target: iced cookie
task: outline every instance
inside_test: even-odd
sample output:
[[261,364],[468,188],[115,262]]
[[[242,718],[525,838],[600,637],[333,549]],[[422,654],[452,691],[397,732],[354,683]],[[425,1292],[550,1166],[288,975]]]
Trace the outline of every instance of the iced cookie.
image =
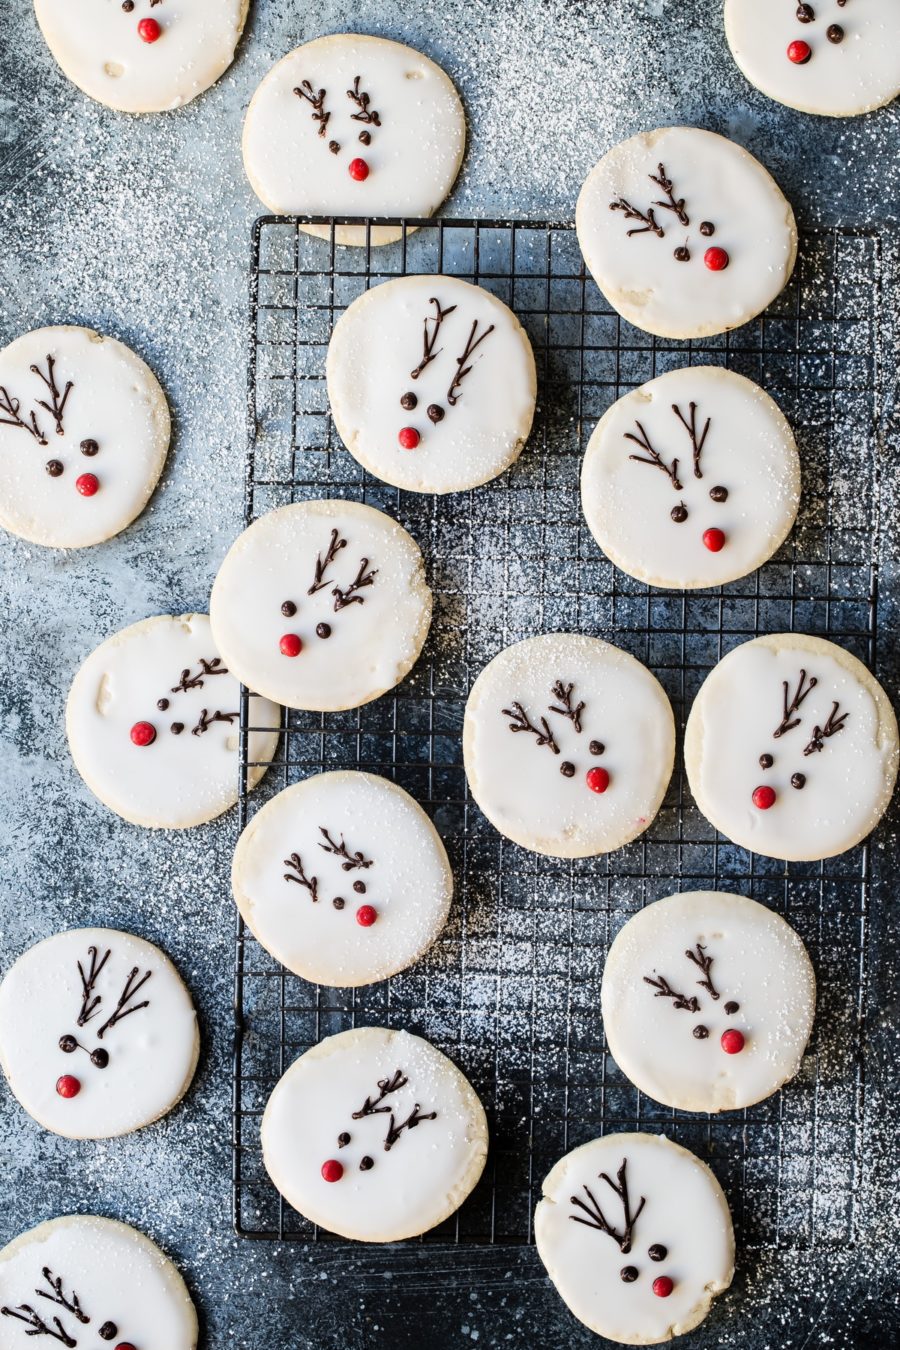
[[724,657],[705,680],[690,712],[685,735],[685,758],[690,788],[701,811],[721,833],[740,846],[775,859],[815,861],[844,852],[863,840],[877,825],[890,801],[897,773],[898,733],[896,716],[881,686],[860,661],[842,648],[821,638],[800,634],[772,634],[745,643]]
[[792,209],[767,170],[743,148],[716,134],[696,128],[672,127],[636,135],[612,148],[593,169],[580,192],[576,215],[577,235],[587,266],[607,299],[625,320],[654,335],[686,340],[724,332],[755,318],[782,291],[793,271],[797,249],[797,233]]
[[[90,789],[107,807],[134,824],[162,828],[184,828],[212,820],[237,801],[240,694],[238,679],[230,672],[214,644],[208,616],[193,615],[152,617],[123,629],[97,647],[80,666],[70,690],[66,712],[67,735],[75,766]],[[249,736],[249,788],[258,783],[276,750],[281,710],[263,699],[252,700],[253,731]]]
[[444,846],[426,813],[401,787],[376,775],[349,770],[319,774],[283,790],[254,816],[240,837],[231,871],[234,896],[247,925],[265,948],[291,971],[311,981],[333,987],[359,986],[386,978],[410,966],[436,939],[446,920],[453,891],[452,874]]
[[743,1109],[769,1096],[797,1073],[812,1029],[815,1004],[815,976],[805,948],[797,933],[775,912],[744,896],[703,891],[677,894],[651,904],[633,916],[618,933],[607,955],[601,990],[602,1016],[608,1047],[618,1065],[641,1092],[670,1107],[695,1113]]
[[216,641],[231,669],[251,688],[289,707],[331,712],[363,705],[399,683],[417,660],[430,626],[432,601],[419,548],[409,534],[387,515],[370,507],[347,500],[315,500],[284,506],[260,518],[241,534],[223,560],[211,594],[211,618]]
[[428,1042],[406,1032],[369,1026],[331,1036],[303,1054],[279,1080],[266,1106],[261,1129],[264,1162],[273,1183],[290,1204],[313,1223],[345,1237],[368,1242],[390,1242],[416,1236],[438,1225],[458,1209],[482,1175],[488,1146],[487,1123],[481,1103],[466,1078],[452,1062]]
[[246,19],[249,0],[77,0],[34,0],[36,15],[48,47],[68,78],[86,94],[113,109],[133,113],[155,112],[178,108],[211,87],[230,65]]
[[[406,46],[377,37],[341,33],[317,39],[290,52],[263,79],[248,108],[242,139],[245,170],[256,195],[275,213],[314,216],[394,217],[419,218],[431,216],[450,192],[462,162],[466,140],[465,114],[457,91],[445,73],[428,58]],[[364,227],[338,226],[334,235],[341,244],[366,244]],[[374,227],[370,239],[376,245],[401,238],[400,227]],[[328,227],[301,227],[326,236]]]
[[0,1251],[0,1350],[25,1350],[32,1337],[47,1338],[47,1343],[82,1350],[99,1350],[99,1342],[115,1350],[195,1350],[199,1331],[196,1313],[180,1272],[150,1239],[123,1223],[97,1216],[71,1215],[50,1220],[20,1235]]
[[353,456],[377,478],[409,491],[443,493],[476,487],[499,475],[517,459],[531,429],[536,397],[535,363],[528,337],[512,311],[487,291],[454,277],[408,276],[376,286],[352,303],[334,329],[327,357],[328,395],[338,433]]
[[8,971],[0,986],[0,1063],[18,1100],[27,1112],[48,1130],[71,1138],[100,1139],[126,1134],[158,1119],[180,1102],[193,1077],[199,1051],[196,1015],[188,992],[170,960],[155,946],[130,934],[108,929],[77,929],[52,936],[26,951]]
[[695,1328],[708,1314],[714,1297],[730,1285],[734,1269],[734,1239],[728,1203],[714,1174],[696,1156],[663,1136],[624,1132],[595,1139],[565,1155],[546,1177],[534,1218],[537,1249],[554,1285],[575,1317],[599,1335],[623,1344],[642,1345],[661,1343]]
[[754,571],[779,548],[793,525],[800,498],[800,461],[790,426],[773,400],[750,380],[720,367],[691,367],[671,371],[620,398],[603,416],[588,445],[581,477],[582,504],[591,533],[610,560],[631,576],[656,586],[686,589],[721,585]]
[[734,58],[747,79],[763,93],[785,105],[808,113],[830,116],[854,116],[888,104],[900,91],[900,7],[895,0],[825,0],[796,4],[779,0],[725,0],[724,14],[726,33]]
[[169,444],[170,422],[167,401],[155,377],[145,363],[123,344],[82,327],[65,326],[37,329],[16,340],[0,352],[0,526],[33,543],[64,548],[89,546],[110,538],[131,523],[143,510],[162,472]]
[[479,675],[469,695],[464,722],[464,762],[472,795],[483,812],[501,833],[529,850],[558,857],[588,857],[618,849],[648,829],[660,806],[672,773],[675,741],[674,720],[666,694],[654,676],[630,654],[601,640],[576,634],[551,634],[527,639],[500,652]]

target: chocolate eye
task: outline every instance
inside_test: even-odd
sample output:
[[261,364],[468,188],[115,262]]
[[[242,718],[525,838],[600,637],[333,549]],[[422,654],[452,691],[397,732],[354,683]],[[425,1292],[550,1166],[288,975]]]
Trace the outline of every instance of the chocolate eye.
[[351,1135],[347,1132],[342,1132],[338,1137],[338,1145],[342,1148],[348,1145],[351,1141]]
[[90,1058],[93,1065],[101,1069],[107,1067],[109,1063],[109,1054],[105,1049],[99,1048],[91,1053]]
[[635,1266],[626,1266],[620,1270],[620,1277],[623,1282],[628,1283],[634,1282],[638,1277],[639,1272]]
[[759,756],[759,764],[762,769],[769,769],[774,763],[774,758],[771,754],[765,753]]
[[281,604],[281,612],[284,617],[293,617],[297,611],[297,606],[292,600],[287,600]]
[[687,520],[688,516],[687,509],[682,502],[671,510],[670,514],[673,521],[677,523],[682,523]]
[[400,400],[401,406],[406,410],[414,410],[417,406],[418,400],[416,394],[410,391],[403,394]]
[[699,1040],[706,1039],[709,1035],[708,1029],[703,1024],[699,1024],[693,1028],[693,1036]]
[[659,1262],[665,1260],[668,1255],[668,1250],[666,1246],[657,1243],[650,1246],[648,1250],[648,1255],[652,1261]]
[[329,638],[331,635],[332,629],[327,623],[321,622],[316,626],[316,633],[319,638],[324,640]]
[[73,1053],[77,1047],[77,1042],[74,1036],[69,1035],[65,1035],[60,1038],[59,1045],[60,1050],[67,1054]]
[[710,489],[709,495],[712,501],[719,503],[725,502],[728,497],[728,490],[722,486],[715,486]]

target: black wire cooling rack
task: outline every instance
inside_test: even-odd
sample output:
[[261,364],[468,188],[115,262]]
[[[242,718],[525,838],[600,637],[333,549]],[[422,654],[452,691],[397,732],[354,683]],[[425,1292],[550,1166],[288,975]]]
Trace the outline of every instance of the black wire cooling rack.
[[[247,522],[284,503],[330,494],[366,501],[396,517],[422,546],[436,600],[433,630],[420,661],[398,690],[356,711],[334,714],[286,713],[279,756],[260,788],[247,795],[246,733],[253,724],[253,697],[243,698],[240,825],[283,786],[321,770],[357,766],[392,777],[424,804],[445,840],[455,870],[456,898],[445,934],[425,958],[399,977],[356,991],[314,987],[283,970],[239,923],[237,934],[234,1112],[234,1222],[240,1236],[285,1240],[328,1239],[282,1202],[263,1169],[258,1126],[270,1090],[292,1060],[323,1037],[359,1024],[403,1026],[428,1037],[464,1069],[487,1107],[492,1146],[484,1179],[460,1212],[426,1237],[427,1242],[525,1244],[543,1176],[562,1153],[602,1132],[637,1129],[665,1132],[709,1161],[728,1194],[742,1242],[796,1248],[853,1244],[866,1098],[862,1053],[867,967],[868,852],[864,846],[822,864],[785,864],[749,854],[717,835],[693,805],[680,766],[653,828],[610,856],[571,862],[537,857],[506,841],[487,823],[467,793],[460,746],[464,703],[475,676],[499,649],[534,633],[566,629],[600,635],[631,651],[660,677],[681,724],[707,671],[732,647],[759,633],[794,629],[832,637],[874,667],[879,493],[876,451],[881,244],[875,232],[832,230],[804,234],[794,280],[764,316],[729,334],[697,342],[661,342],[619,319],[585,273],[573,228],[568,224],[480,221],[404,222],[396,245],[350,249],[335,244],[335,222],[321,221],[315,238],[291,218],[258,220],[253,233]],[[581,455],[596,421],[618,395],[664,371],[685,364],[725,364],[757,381],[776,398],[796,429],[804,467],[804,493],[798,524],[778,555],[754,575],[720,589],[686,593],[661,592],[630,579],[604,559],[583,523],[578,488]],[[753,1109],[711,1117],[671,1111],[636,1092],[606,1052],[599,1007],[600,976],[609,942],[632,912],[675,889],[714,888],[748,893],[784,914],[809,947],[820,980],[816,1031],[797,1080]],[[366,288],[399,274],[436,272],[462,276],[491,290],[515,310],[533,341],[539,376],[539,412],[527,450],[508,474],[475,491],[440,497],[398,492],[366,474],[342,447],[329,416],[324,374],[327,345],[337,315]]]

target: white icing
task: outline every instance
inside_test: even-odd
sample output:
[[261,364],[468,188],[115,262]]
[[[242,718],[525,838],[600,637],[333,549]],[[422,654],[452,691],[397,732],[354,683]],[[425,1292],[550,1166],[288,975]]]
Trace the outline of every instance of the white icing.
[[[686,757],[691,788],[705,814],[722,833],[741,846],[774,858],[815,860],[845,851],[871,831],[884,812],[892,790],[897,768],[897,723],[883,695],[878,703],[868,683],[878,688],[861,663],[834,644],[796,634],[749,641],[728,654],[708,676],[692,708],[686,734]],[[773,736],[783,717],[783,680],[794,694],[803,669],[818,681],[798,710],[800,724],[777,739]],[[835,701],[847,719],[840,732],[824,740],[822,751],[804,755],[816,726],[824,726]],[[776,803],[762,811],[752,801],[753,790],[762,785],[776,790]],[[791,778],[797,772],[807,777],[802,791],[792,787]],[[761,769],[758,757],[767,753],[775,757],[772,768]]]
[[[232,876],[235,897],[250,928],[266,949],[297,975],[331,986],[355,986],[383,979],[407,967],[434,941],[447,918],[454,883],[445,850],[427,815],[405,791],[381,777],[356,771],[319,774],[281,792],[255,815],[237,843]],[[363,905],[376,909],[376,923],[364,928],[355,916]],[[316,885],[316,901],[289,861],[297,853],[307,882]],[[330,841],[340,847],[343,840],[351,859],[329,852]],[[347,866],[359,852],[370,866]],[[345,901],[341,910],[334,907],[335,896]]]
[[[118,341],[75,326],[38,329],[16,340],[0,353],[0,525],[32,542],[59,547],[82,547],[102,541],[126,527],[144,509],[162,470],[169,442],[170,423],[167,403],[158,382],[143,361]],[[46,382],[30,368],[36,364],[44,377],[48,376],[48,356],[53,358],[63,434],[58,433],[56,420],[41,403],[54,404]],[[83,496],[76,488],[77,479],[88,472],[99,480],[99,490],[92,496]],[[46,444],[14,421],[10,401],[29,428],[35,425]],[[79,450],[82,440],[96,440],[99,451],[89,457]],[[64,471],[52,478],[45,466],[56,459]]]
[[[756,316],[780,293],[792,273],[796,254],[796,229],[792,210],[766,169],[742,148],[719,135],[695,128],[671,127],[635,136],[613,147],[592,170],[579,195],[576,218],[578,238],[588,267],[605,296],[624,318],[647,332],[676,339],[722,333]],[[662,162],[676,198],[684,200],[689,225],[682,225],[673,211],[654,204],[667,197],[649,175],[657,175]],[[664,238],[651,231],[627,235],[644,227],[610,205],[621,197],[645,215],[651,206]],[[709,247],[723,248],[731,260],[723,271],[711,271],[703,260]],[[688,244],[690,261],[676,261],[674,251]],[[715,225],[715,234],[705,238],[698,229],[703,221]]]
[[[431,594],[425,582],[422,558],[417,544],[404,529],[382,512],[353,502],[322,500],[289,505],[263,516],[240,535],[221,565],[211,595],[211,618],[217,642],[231,668],[251,688],[290,707],[328,711],[354,707],[371,700],[400,681],[417,659],[431,622]],[[310,596],[319,557],[324,561],[334,529],[346,543],[325,572],[325,583]],[[375,572],[372,584],[357,591],[361,603],[350,603],[336,611],[335,586],[347,593],[357,576]],[[300,637],[304,647],[297,657],[284,656],[280,648],[281,637],[290,634]],[[288,619],[280,611],[286,600],[297,605],[297,613]],[[326,640],[316,636],[319,623],[327,623],[332,632]]]
[[[797,1073],[812,1027],[815,1003],[815,977],[802,940],[778,914],[743,896],[710,892],[681,893],[651,904],[628,920],[611,945],[604,969],[600,1003],[609,1050],[620,1067],[642,1093],[679,1110],[710,1112],[741,1109],[766,1098]],[[700,1003],[697,1012],[680,1006],[645,981],[662,977],[676,993]],[[722,1034],[731,1028],[741,1032],[746,1042],[739,1053],[727,1054],[721,1046]],[[712,960],[708,978],[719,996],[716,1000],[701,983],[708,976],[685,953]],[[696,1026],[706,1027],[708,1038],[698,1040],[693,1033]],[[724,1009],[731,1000],[740,1005],[731,1015]]]
[[[188,992],[170,961],[153,945],[129,934],[107,929],[80,929],[58,934],[32,947],[13,964],[0,985],[0,1060],[14,1093],[26,1111],[48,1129],[71,1138],[103,1139],[127,1133],[159,1118],[181,1098],[193,1075],[198,1049],[196,1017]],[[77,1024],[83,1008],[83,989],[79,961],[88,981],[92,971],[91,946],[97,949],[93,970],[100,966],[91,994],[85,1025]],[[122,1007],[127,1014],[107,1027],[135,967],[139,972],[131,987],[151,975]],[[57,1094],[56,1083],[61,1076],[75,1076],[82,1087],[76,1096],[67,1099]],[[89,1054],[104,1049],[110,1058],[105,1068],[93,1065]],[[74,1037],[81,1047],[67,1054],[59,1046],[64,1036]]]
[[[70,748],[77,769],[93,792],[111,809],[133,823],[162,828],[182,828],[213,819],[237,801],[239,724],[237,715],[230,721],[213,721],[203,733],[193,731],[218,712],[239,714],[241,690],[233,673],[202,676],[201,661],[221,660],[206,615],[186,615],[178,617],[161,616],[132,625],[107,639],[87,657],[74,678],[67,705],[66,721]],[[254,730],[249,740],[249,762],[262,766],[272,760],[278,740],[279,709],[262,698],[250,702]],[[139,721],[152,724],[157,738],[148,746],[133,744],[130,731]],[[203,682],[186,690],[178,688],[184,670]],[[250,770],[251,787],[264,774],[264,766]],[[160,698],[170,701],[167,710],[156,707]],[[180,734],[172,733],[173,723],[184,726]]]
[[[575,1316],[598,1334],[627,1345],[663,1342],[696,1326],[707,1314],[712,1298],[729,1285],[733,1274],[734,1240],[727,1202],[715,1177],[696,1156],[662,1136],[628,1133],[598,1138],[565,1155],[547,1176],[535,1215],[535,1237],[539,1253],[558,1291]],[[583,1187],[588,1185],[609,1223],[620,1231],[623,1227],[623,1204],[599,1174],[604,1171],[615,1181],[623,1159],[627,1159],[626,1176],[633,1215],[644,1196],[645,1204],[634,1224],[632,1250],[624,1255],[616,1241],[606,1233],[572,1220],[572,1214],[587,1217],[570,1202],[574,1194],[587,1201]],[[675,1284],[672,1293],[663,1299],[651,1292],[654,1279],[668,1276]],[[648,1248],[656,1243],[669,1249],[663,1261],[649,1260]],[[629,1264],[639,1271],[637,1280],[623,1283],[619,1272]]]
[[[150,0],[136,0],[132,12],[123,12],[120,0],[35,0],[35,12],[48,47],[70,80],[91,97],[115,109],[132,113],[163,111],[185,104],[211,86],[231,64],[245,21],[249,0],[163,0],[151,6]],[[153,18],[163,31],[156,42],[144,42],[137,31],[141,20]]]
[[[586,857],[613,850],[636,837],[649,826],[658,810],[671,775],[674,756],[674,720],[666,695],[653,675],[631,655],[598,639],[573,634],[553,634],[528,639],[500,652],[476,680],[466,708],[464,732],[465,765],[473,797],[498,830],[526,848],[559,857]],[[526,731],[511,733],[510,718],[503,713],[517,700],[536,727],[545,717],[561,753],[557,754]],[[574,684],[573,703],[585,701],[580,735],[571,720],[549,711],[550,705],[562,706],[550,691],[556,681]],[[586,785],[586,773],[597,766],[610,774],[608,790],[597,794]],[[575,767],[575,775],[565,778],[560,768],[566,761]],[[606,747],[600,756],[590,753],[592,739]]]
[[[328,394],[339,433],[353,456],[380,479],[407,490],[441,493],[475,487],[497,476],[516,459],[530,430],[535,405],[536,373],[530,342],[514,314],[490,293],[456,278],[441,276],[403,277],[377,286],[357,299],[337,323],[329,347],[327,365]],[[413,451],[400,446],[397,434],[406,427],[417,431],[422,440]],[[423,336],[426,332],[434,357],[414,380],[410,376],[425,359]],[[453,405],[447,397],[458,371],[471,367],[455,392]],[[399,400],[409,392],[419,400],[414,410],[404,410]],[[435,404],[445,413],[442,421],[433,423],[426,410]],[[476,324],[473,356],[460,365]],[[446,314],[438,327],[433,296]]]
[[[796,19],[797,5],[779,0],[726,0],[724,12],[726,32],[734,58],[748,80],[766,95],[790,107],[820,115],[851,116],[888,104],[900,91],[900,7],[895,0],[852,0],[842,7],[837,0],[813,0],[814,20],[803,24]],[[793,64],[786,55],[790,42],[805,41],[813,52],[806,64]],[[845,31],[843,40],[836,45],[827,39],[827,29],[836,23]]]
[[[365,1241],[390,1241],[415,1236],[433,1227],[457,1209],[475,1185],[483,1169],[487,1148],[487,1128],[483,1109],[468,1081],[454,1064],[428,1042],[407,1032],[368,1027],[331,1036],[299,1058],[276,1085],[265,1110],[261,1131],[264,1160],[272,1180],[291,1205],[310,1220],[340,1235]],[[368,1099],[378,1099],[380,1081],[391,1080],[398,1069],[408,1082],[382,1101],[391,1111],[352,1119]],[[390,1125],[406,1122],[417,1102],[421,1113],[438,1113],[403,1133],[388,1151],[384,1146]],[[321,1176],[322,1163],[337,1159],[345,1169],[340,1181],[328,1182]],[[375,1162],[369,1171],[359,1169],[364,1156]],[[351,1141],[340,1148],[338,1136],[349,1132]]]
[[[280,214],[430,217],[451,190],[465,149],[465,115],[454,85],[437,65],[409,47],[379,38],[342,34],[322,38],[293,50],[270,71],[253,96],[244,125],[243,152],[246,171],[255,192],[271,210]],[[353,120],[360,108],[348,95],[357,77],[370,98],[369,109],[378,113],[380,126]],[[326,96],[321,112],[330,114],[323,136],[312,104],[293,92],[308,80],[316,97],[323,88]],[[355,158],[365,159],[370,171],[365,181],[354,181],[348,167]],[[370,145],[360,143],[360,132],[371,135]],[[337,154],[328,150],[331,141],[341,146]],[[345,242],[365,242],[361,234]]]
[[[68,1339],[65,1343],[81,1350],[96,1350],[102,1345],[132,1344],[139,1350],[195,1350],[198,1332],[196,1314],[182,1277],[166,1256],[145,1235],[121,1223],[101,1217],[73,1215],[51,1220],[21,1235],[0,1252],[0,1306],[6,1315],[0,1315],[0,1350],[21,1350],[34,1343],[27,1337],[37,1335],[55,1347],[61,1339],[55,1318]],[[62,1279],[61,1294],[72,1305],[74,1292],[86,1323],[60,1304],[42,1272],[46,1266],[55,1280]],[[46,1333],[29,1332],[29,1324],[6,1312],[19,1313],[26,1304],[51,1330]],[[100,1340],[98,1330],[110,1321],[117,1328],[113,1341]]]
[[[791,430],[776,404],[755,383],[719,367],[691,367],[666,373],[621,398],[610,408],[593,434],[586,453],[581,479],[582,503],[591,532],[612,561],[633,576],[656,585],[681,588],[717,586],[750,573],[777,550],[792,526],[799,502],[800,478],[799,460]],[[630,457],[651,458],[646,448],[626,438],[629,433],[640,438],[639,422],[668,469],[677,457],[677,491],[666,471]],[[694,474],[692,437],[673,410],[673,403],[690,424],[690,403],[696,403],[696,441],[702,444],[699,465],[702,478]],[[727,541],[719,552],[710,551],[702,542],[705,530],[721,528]],[[726,487],[728,500],[718,503],[709,498],[711,487]],[[689,512],[686,521],[675,522],[670,512],[681,505]]]

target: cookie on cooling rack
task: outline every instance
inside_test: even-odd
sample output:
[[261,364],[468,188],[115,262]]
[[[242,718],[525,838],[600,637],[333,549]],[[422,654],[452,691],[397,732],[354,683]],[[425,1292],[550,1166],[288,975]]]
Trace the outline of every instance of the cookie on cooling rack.
[[638,134],[610,149],[593,169],[579,195],[576,216],[577,235],[586,263],[603,294],[624,319],[647,332],[667,338],[688,339],[726,332],[754,318],[779,295],[792,274],[797,252],[797,232],[792,209],[767,170],[743,148],[717,134],[691,127],[671,127]]
[[675,740],[674,721],[667,695],[653,675],[630,654],[603,641],[577,634],[552,634],[530,638],[501,651],[479,675],[469,695],[464,720],[464,761],[472,796],[499,831],[528,850],[557,857],[589,857],[622,847],[648,828],[660,808],[673,769]]
[[171,962],[158,948],[140,938],[114,929],[74,929],[43,940],[19,957],[0,982],[0,1063],[19,1102],[32,1117],[52,1132],[76,1139],[102,1139],[126,1134],[158,1119],[179,1103],[194,1076],[199,1050],[197,1020],[189,993]]
[[354,987],[384,979],[410,966],[435,940],[446,922],[453,891],[452,871],[442,842],[426,813],[402,787],[374,774],[339,770],[313,776],[282,791],[253,816],[238,842],[232,869],[232,890],[243,918],[259,942],[288,969],[310,981],[332,987]]
[[814,861],[837,855],[855,846],[875,828],[889,804],[898,771],[898,728],[893,708],[878,682],[857,658],[833,642],[803,634],[772,634],[746,642],[728,653],[704,681],[691,710],[685,733],[685,759],[690,788],[701,811],[727,838],[747,849],[778,859]]
[[68,0],[34,0],[36,16],[48,47],[68,78],[87,95],[115,110],[136,113],[167,111],[184,105],[213,85],[230,65],[246,19],[250,0],[217,0],[213,6],[206,0],[80,0],[76,6]]
[[67,1215],[43,1223],[14,1239],[0,1253],[0,1350],[21,1350],[28,1337],[47,1337],[50,1343],[93,1350],[98,1341],[116,1350],[195,1350],[198,1336],[197,1316],[185,1283],[175,1266],[149,1238],[123,1223],[97,1216]]
[[79,326],[57,326],[35,330],[15,340],[0,352],[0,526],[33,543],[62,548],[84,547],[108,539],[129,525],[142,512],[162,472],[169,444],[170,418],[164,393],[147,365],[122,343]]
[[607,1045],[617,1064],[640,1091],[669,1107],[694,1112],[740,1110],[768,1097],[798,1072],[812,1028],[815,1006],[815,974],[803,943],[793,928],[769,908],[741,895],[703,891],[677,894],[648,905],[625,923],[610,947],[603,972],[601,1006]]
[[484,1167],[489,1139],[485,1114],[477,1095],[458,1067],[427,1041],[404,1031],[367,1027],[332,1035],[302,1055],[280,1079],[267,1103],[261,1129],[264,1164],[279,1193],[307,1219],[341,1236],[367,1242],[399,1241],[429,1231],[456,1211],[477,1183]]
[[779,0],[725,0],[724,14],[726,35],[735,60],[747,79],[767,96],[789,107],[823,116],[854,116],[889,104],[900,91],[900,6],[879,0],[819,0],[810,3],[783,3]]
[[734,1270],[734,1238],[728,1202],[712,1171],[692,1153],[663,1136],[625,1132],[595,1139],[565,1155],[547,1175],[535,1214],[535,1236],[538,1252],[555,1287],[575,1317],[597,1334],[626,1345],[657,1344],[692,1330],[707,1316],[714,1298],[730,1286]]
[[684,589],[715,586],[740,578],[758,568],[780,547],[794,523],[800,499],[800,463],[792,431],[776,403],[753,382],[722,367],[686,367],[667,372],[616,401],[601,419],[588,444],[581,476],[582,504],[591,533],[608,557],[626,573],[651,585]]
[[400,488],[418,492],[444,493],[476,487],[498,476],[518,458],[530,431],[535,408],[536,372],[530,341],[514,313],[491,293],[457,278],[433,275],[401,277],[372,288],[353,302],[334,328],[327,359],[328,395],[338,433],[355,459],[378,478]]
[[[218,653],[207,615],[154,616],[126,628],[106,640],[85,659],[73,681],[66,708],[66,729],[74,764],[89,788],[105,805],[130,822],[148,827],[180,829],[215,819],[237,801],[240,692],[238,680]],[[262,698],[252,703],[254,727],[249,739],[249,788],[259,781],[278,744],[280,709]]]
[[[432,61],[407,46],[381,38],[354,34],[337,34],[317,39],[290,52],[266,75],[250,102],[243,131],[244,166],[253,190],[273,213],[311,216],[420,218],[431,216],[450,192],[462,162],[466,138],[465,115],[458,93],[447,75]],[[374,226],[369,235],[364,227],[343,225],[335,228],[335,241],[344,245],[384,244],[402,237],[400,227]],[[306,231],[329,238],[331,228],[301,225]]]
[[360,706],[399,684],[418,658],[430,626],[432,601],[419,548],[410,535],[387,515],[370,507],[347,500],[314,500],[282,507],[258,519],[240,535],[222,562],[211,595],[211,619],[217,645],[230,668],[252,689],[289,707],[317,711],[335,711]]

